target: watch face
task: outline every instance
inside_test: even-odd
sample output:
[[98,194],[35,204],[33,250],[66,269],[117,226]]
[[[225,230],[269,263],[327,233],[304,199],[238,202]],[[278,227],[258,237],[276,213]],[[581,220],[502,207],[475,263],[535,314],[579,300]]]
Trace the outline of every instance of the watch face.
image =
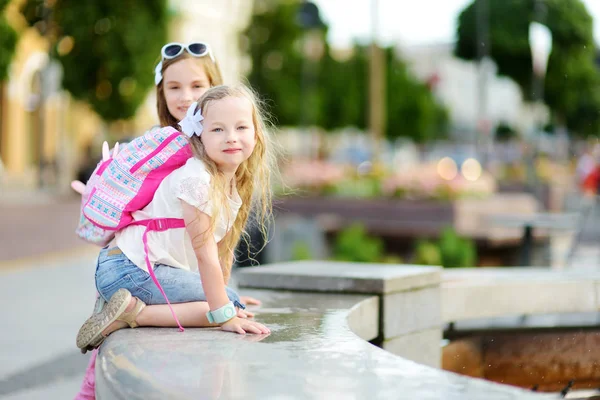
[[229,306],[224,312],[226,318],[231,318],[233,317],[235,312],[233,308],[229,308]]

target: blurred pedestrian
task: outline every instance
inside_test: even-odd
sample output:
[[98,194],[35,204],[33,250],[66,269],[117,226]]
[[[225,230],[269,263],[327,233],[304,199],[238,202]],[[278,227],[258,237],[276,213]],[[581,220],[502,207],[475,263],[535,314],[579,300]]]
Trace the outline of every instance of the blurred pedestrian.
[[586,147],[583,153],[579,158],[576,166],[575,175],[577,182],[578,186],[582,187],[586,179],[596,168],[596,161],[592,150]]

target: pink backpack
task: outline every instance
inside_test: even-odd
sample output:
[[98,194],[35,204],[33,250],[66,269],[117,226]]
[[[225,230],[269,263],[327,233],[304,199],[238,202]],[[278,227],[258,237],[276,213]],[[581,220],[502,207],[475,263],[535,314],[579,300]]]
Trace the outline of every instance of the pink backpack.
[[[148,257],[147,233],[151,231],[163,231],[168,229],[185,227],[184,220],[173,218],[162,218],[134,221],[131,213],[142,209],[149,204],[162,180],[173,171],[183,166],[192,155],[188,139],[172,127],[154,128],[120,148],[122,150],[113,158],[100,162],[89,179],[82,197],[82,204],[80,218],[76,233],[81,238],[90,243],[105,246],[114,238],[115,232],[131,225],[141,225],[146,227],[143,237],[146,265],[153,280],[170,306],[167,297],[155,276]],[[183,329],[171,308],[173,314],[181,330]]]

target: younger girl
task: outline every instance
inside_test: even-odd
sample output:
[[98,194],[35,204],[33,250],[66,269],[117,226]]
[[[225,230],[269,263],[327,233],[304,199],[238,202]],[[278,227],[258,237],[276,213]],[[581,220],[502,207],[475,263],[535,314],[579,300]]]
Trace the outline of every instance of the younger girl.
[[[219,326],[225,331],[262,334],[269,333],[269,329],[257,322],[237,317],[235,307],[242,307],[236,293],[226,290],[225,285],[230,275],[234,249],[245,227],[253,201],[259,221],[265,221],[270,212],[270,175],[273,165],[270,142],[256,98],[245,86],[232,87],[218,86],[207,91],[196,105],[192,105],[180,125],[185,134],[189,136],[194,156],[183,166],[166,177],[159,186],[152,201],[143,210],[133,213],[134,220],[157,218],[176,218],[185,220],[185,229],[174,229],[148,234],[149,261],[154,267],[154,272],[169,299],[174,303],[173,309],[182,325],[190,327]],[[116,247],[101,251],[96,272],[96,286],[103,299],[110,299],[101,312],[90,317],[81,328],[77,340],[78,348],[97,347],[112,331],[128,326],[177,326],[161,294],[148,273],[142,238],[145,228],[141,226],[130,226],[116,233]]]

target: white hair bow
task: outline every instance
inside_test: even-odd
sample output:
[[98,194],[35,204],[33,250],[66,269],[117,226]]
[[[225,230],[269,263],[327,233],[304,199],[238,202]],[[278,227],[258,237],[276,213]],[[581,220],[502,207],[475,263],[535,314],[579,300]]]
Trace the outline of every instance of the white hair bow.
[[160,60],[154,69],[154,85],[157,86],[162,80],[162,61],[161,62]]
[[155,68],[155,86],[158,86],[162,80],[162,61],[160,61]]
[[186,115],[179,123],[183,133],[191,138],[194,134],[199,137],[203,131],[203,127],[201,122],[204,118],[201,114],[201,110],[195,111],[197,106],[197,102],[194,102],[188,109]]

